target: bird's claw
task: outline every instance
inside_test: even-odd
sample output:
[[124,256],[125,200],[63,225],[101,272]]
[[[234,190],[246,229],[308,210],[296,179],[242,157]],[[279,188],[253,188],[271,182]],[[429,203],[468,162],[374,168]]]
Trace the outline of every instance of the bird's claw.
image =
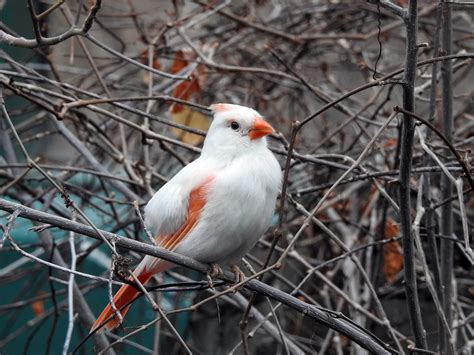
[[213,283],[213,278],[216,278],[222,275],[223,273],[222,269],[221,268],[218,264],[214,263],[210,265],[211,269],[210,270],[206,275],[209,287],[212,289],[214,288]]
[[[231,270],[234,274],[235,279],[234,277],[235,284],[238,284],[244,281],[246,276],[245,275],[243,271],[235,264],[232,264],[230,267]],[[236,290],[237,291],[241,290],[243,286],[244,285],[240,285]]]

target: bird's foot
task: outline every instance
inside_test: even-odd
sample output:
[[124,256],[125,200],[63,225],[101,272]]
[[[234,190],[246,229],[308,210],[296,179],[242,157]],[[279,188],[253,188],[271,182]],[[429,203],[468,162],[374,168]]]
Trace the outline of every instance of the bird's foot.
[[213,283],[213,278],[215,278],[220,276],[224,273],[223,272],[221,268],[218,264],[214,263],[213,263],[211,264],[210,265],[211,269],[210,270],[207,274],[206,276],[207,278],[209,287],[212,289],[214,288]]
[[[240,283],[245,280],[246,277],[244,273],[236,264],[232,264],[231,266],[230,264],[230,269],[234,274],[235,277],[234,282],[236,284]],[[244,286],[240,286],[240,287],[235,290],[238,291]]]

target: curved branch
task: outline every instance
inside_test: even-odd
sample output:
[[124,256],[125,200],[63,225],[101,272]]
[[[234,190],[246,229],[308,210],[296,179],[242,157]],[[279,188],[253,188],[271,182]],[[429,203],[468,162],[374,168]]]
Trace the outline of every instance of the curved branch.
[[464,160],[452,144],[447,138],[447,137],[428,121],[422,118],[416,114],[412,112],[406,110],[398,106],[394,106],[394,111],[403,113],[404,115],[408,115],[427,126],[434,133],[444,142],[449,149],[454,155],[461,166],[464,173],[472,189],[474,189],[474,182],[471,174],[469,168]]
[[[244,287],[254,292],[271,298],[313,319],[317,322],[341,333],[369,351],[379,354],[389,354],[395,351],[368,331],[354,323],[341,313],[310,305],[278,289],[253,279],[245,283]],[[113,242],[118,246],[131,250],[160,258],[205,274],[209,271],[208,265],[196,261],[192,259],[156,246],[125,238],[106,231],[100,232],[109,242]],[[97,239],[101,240],[92,227],[57,216],[20,205],[0,198],[0,209],[12,213],[17,210],[19,216],[32,220],[53,225],[61,229],[71,231]],[[220,279],[229,282],[233,282],[235,276],[229,272],[225,272]]]
[[[29,39],[22,37],[16,37],[0,29],[0,43],[5,43],[12,46],[27,48],[35,48],[43,46],[51,46],[62,42],[72,37],[87,34],[90,29],[97,14],[100,9],[102,0],[96,0],[94,4],[91,8],[82,27],[71,26],[70,28],[61,34],[53,37],[42,37],[39,31],[39,26],[38,21],[40,17],[44,16],[44,14],[39,15],[35,15],[30,5],[30,10],[36,37],[35,39]],[[58,6],[54,6],[51,8],[55,8]]]

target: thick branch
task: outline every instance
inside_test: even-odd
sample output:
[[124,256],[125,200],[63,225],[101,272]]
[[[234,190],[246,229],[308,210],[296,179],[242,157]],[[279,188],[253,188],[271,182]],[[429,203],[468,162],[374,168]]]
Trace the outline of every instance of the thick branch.
[[[278,289],[256,280],[251,280],[245,284],[245,288],[258,293],[267,296],[292,308],[313,319],[317,322],[337,331],[346,336],[364,348],[378,354],[389,354],[393,351],[390,347],[379,340],[373,334],[353,323],[341,314],[322,308],[310,305]],[[161,258],[186,267],[205,273],[209,272],[209,267],[192,259],[164,249],[130,239],[124,238],[112,233],[101,231],[101,232],[109,242],[113,242],[118,246],[134,251]],[[83,224],[33,209],[0,198],[0,209],[12,213],[17,209],[19,212],[19,216],[32,220],[53,225],[61,229],[71,231],[100,240],[102,240],[92,228]],[[220,278],[228,282],[233,282],[234,278],[232,273],[227,272]]]
[[[402,128],[400,163],[399,186],[399,194],[400,218],[403,246],[405,289],[409,316],[417,349],[427,349],[427,345],[426,334],[423,325],[418,295],[415,265],[414,243],[412,231],[410,184],[410,180],[412,164],[414,129],[414,122],[412,117],[405,113]],[[403,98],[403,106],[406,111],[414,112],[414,86],[416,73],[417,47],[417,0],[410,0],[409,5],[408,16],[406,19],[406,56],[404,77]]]
[[[443,297],[443,308],[449,325],[452,326],[453,316],[452,308],[453,306],[453,243],[443,240],[441,243],[441,268],[442,272],[441,276]],[[453,104],[452,81],[452,65],[451,61],[443,61],[442,66],[441,78],[442,84],[442,108],[443,114],[442,127],[444,135],[449,142],[452,140],[453,120]],[[442,47],[449,56],[452,50],[452,36],[451,9],[449,4],[443,3],[443,10]],[[452,202],[449,201],[441,207],[440,230],[442,234],[451,237],[453,233],[453,219]],[[443,200],[451,196],[453,187],[450,179],[444,173],[441,178],[441,193]],[[452,354],[451,347],[449,343],[453,341],[446,332],[443,331],[440,340],[441,346],[441,352],[445,354]]]
[[385,8],[401,18],[402,19],[406,19],[408,13],[406,9],[397,5],[390,0],[368,0],[369,3],[376,4],[378,3],[381,7]]
[[[96,0],[94,4],[91,8],[83,26],[79,28],[74,26],[72,26],[67,30],[61,34],[53,37],[49,37],[45,38],[41,36],[38,29],[35,33],[38,38],[32,39],[27,39],[23,37],[16,37],[9,34],[3,30],[0,30],[0,43],[6,43],[13,46],[28,48],[34,48],[42,46],[49,46],[57,44],[66,40],[74,36],[85,35],[91,28],[94,19],[101,6],[101,0]],[[32,13],[32,17],[33,23],[37,25],[38,17]],[[30,11],[34,11],[31,7]]]

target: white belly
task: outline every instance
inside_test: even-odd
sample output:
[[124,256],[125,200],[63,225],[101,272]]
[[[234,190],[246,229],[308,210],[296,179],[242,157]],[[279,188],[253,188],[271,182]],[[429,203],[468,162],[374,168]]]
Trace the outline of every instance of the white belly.
[[227,168],[225,172],[219,174],[209,191],[206,204],[195,227],[175,251],[205,263],[211,263],[228,264],[236,262],[250,250],[270,225],[274,211],[279,185],[280,178],[278,173],[275,180],[275,168],[279,170],[278,162],[274,161],[269,162],[270,167],[258,162],[243,165],[238,163],[233,166]]

